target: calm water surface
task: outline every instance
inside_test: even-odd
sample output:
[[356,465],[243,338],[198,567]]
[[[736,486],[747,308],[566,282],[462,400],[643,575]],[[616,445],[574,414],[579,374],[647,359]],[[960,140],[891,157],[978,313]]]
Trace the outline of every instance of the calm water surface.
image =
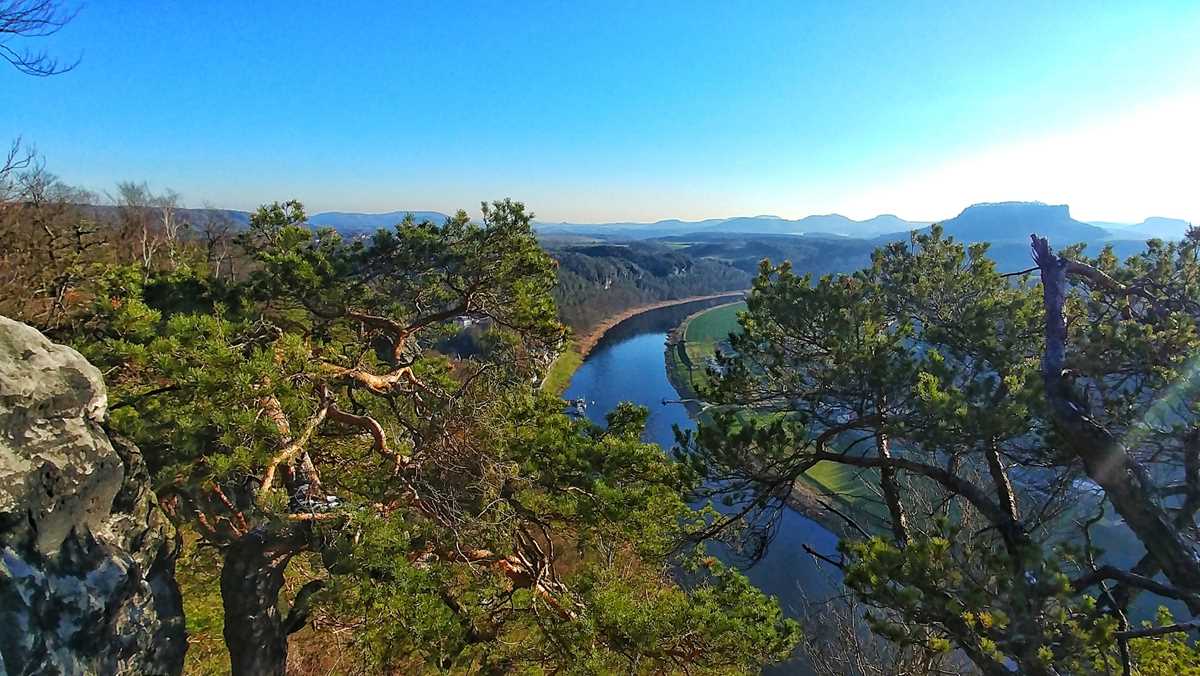
[[[706,306],[722,302],[703,301],[644,313],[619,324],[606,334],[576,372],[564,396],[569,399],[583,398],[588,402],[587,416],[595,422],[604,424],[604,414],[624,400],[648,407],[649,416],[644,439],[669,449],[674,442],[673,425],[687,429],[695,427],[684,406],[677,404],[662,405],[662,399],[677,399],[678,395],[666,376],[664,353],[667,334],[688,315]],[[831,574],[827,566],[821,568],[801,547],[805,544],[830,555],[836,551],[837,537],[816,522],[788,509],[777,537],[764,560],[745,572],[752,582],[768,593],[777,596],[787,615],[797,616],[802,599],[822,600],[831,593]],[[808,670],[798,662],[767,670],[772,674],[805,674]]]

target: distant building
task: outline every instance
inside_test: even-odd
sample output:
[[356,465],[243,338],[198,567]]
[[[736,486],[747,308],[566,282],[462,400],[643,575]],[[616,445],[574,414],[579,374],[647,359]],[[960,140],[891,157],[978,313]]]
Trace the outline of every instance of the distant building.
[[720,376],[725,375],[725,367],[717,361],[716,357],[710,356],[705,359],[705,365],[708,370],[715,373]]

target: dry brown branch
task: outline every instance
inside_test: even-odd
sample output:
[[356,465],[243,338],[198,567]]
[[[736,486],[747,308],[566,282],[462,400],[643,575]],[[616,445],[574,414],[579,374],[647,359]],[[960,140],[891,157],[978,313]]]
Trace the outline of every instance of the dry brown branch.
[[258,491],[258,499],[261,504],[272,489],[277,468],[281,465],[290,463],[302,453],[317,428],[325,418],[328,413],[330,403],[323,399],[318,409],[309,419],[299,437],[284,446],[267,464],[262,475],[262,481]]
[[372,450],[390,459],[395,463],[397,472],[408,463],[409,459],[392,450],[388,445],[386,434],[381,424],[371,416],[365,415],[358,415],[345,412],[338,408],[336,404],[330,403],[328,409],[329,418],[340,423],[365,430],[373,437],[374,443]]
[[358,368],[349,368],[323,361],[321,367],[334,378],[341,378],[358,383],[370,391],[381,396],[385,396],[397,391],[402,383],[407,383],[427,394],[431,394],[429,390],[415,375],[410,366],[404,366],[380,375]]
[[218,483],[212,482],[210,486],[211,490],[221,503],[233,516],[231,523],[239,536],[249,532],[250,528],[243,512],[237,508],[225,493]]

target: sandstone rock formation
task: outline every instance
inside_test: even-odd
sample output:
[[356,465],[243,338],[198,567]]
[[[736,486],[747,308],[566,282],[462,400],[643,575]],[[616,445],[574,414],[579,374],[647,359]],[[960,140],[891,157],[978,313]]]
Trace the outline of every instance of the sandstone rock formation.
[[186,646],[181,602],[173,571],[179,543],[176,532],[157,505],[139,449],[103,429],[108,399],[100,372],[73,349],[53,343],[30,327],[0,316],[0,674],[179,674]]

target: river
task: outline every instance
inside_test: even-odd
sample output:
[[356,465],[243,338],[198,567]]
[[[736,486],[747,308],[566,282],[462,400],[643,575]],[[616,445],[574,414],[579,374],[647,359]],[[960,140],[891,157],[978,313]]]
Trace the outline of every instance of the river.
[[[717,300],[692,303],[664,308],[637,315],[615,326],[604,335],[573,376],[563,398],[587,400],[587,417],[603,425],[605,413],[624,400],[647,407],[649,415],[644,439],[669,449],[674,442],[673,427],[693,428],[694,424],[683,404],[661,404],[664,399],[677,399],[678,395],[666,376],[664,353],[667,334],[690,314],[707,306],[728,301]],[[827,597],[832,589],[829,566],[819,566],[803,548],[804,543],[823,553],[836,552],[837,537],[816,522],[792,510],[787,510],[777,536],[763,560],[744,572],[756,586],[779,599],[784,611],[795,618],[805,597],[818,601]],[[797,661],[769,669],[767,674],[805,674],[809,671]]]

